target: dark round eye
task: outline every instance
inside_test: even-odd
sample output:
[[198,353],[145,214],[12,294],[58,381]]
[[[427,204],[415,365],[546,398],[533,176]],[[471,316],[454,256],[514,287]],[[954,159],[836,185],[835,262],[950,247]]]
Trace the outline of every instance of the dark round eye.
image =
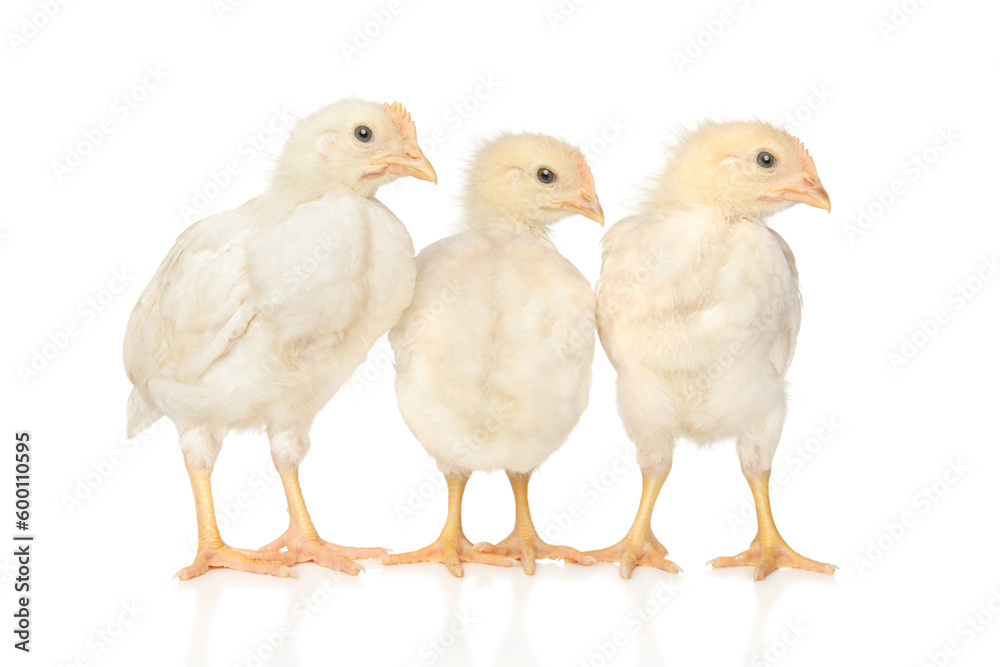
[[555,173],[548,169],[543,167],[538,170],[536,175],[539,181],[543,183],[548,184],[555,182],[556,178]]
[[758,165],[762,167],[767,169],[771,168],[776,164],[776,160],[772,154],[766,151],[761,151],[757,156],[756,160]]
[[359,126],[355,128],[354,133],[355,138],[361,142],[366,143],[370,142],[373,136],[372,130],[368,127],[363,125],[359,125]]

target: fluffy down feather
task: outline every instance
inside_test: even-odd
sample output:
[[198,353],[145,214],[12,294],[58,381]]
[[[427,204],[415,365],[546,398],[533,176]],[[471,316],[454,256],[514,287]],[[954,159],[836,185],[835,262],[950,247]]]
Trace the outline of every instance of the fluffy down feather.
[[[236,209],[201,220],[186,230],[177,240],[141,296],[129,320],[124,345],[125,370],[134,387],[127,404],[128,432],[130,438],[165,414],[175,423],[195,496],[199,530],[198,553],[194,563],[177,574],[184,580],[218,566],[283,576],[291,574],[285,565],[310,560],[355,575],[360,569],[349,559],[377,555],[384,551],[345,548],[318,540],[299,488],[297,467],[309,449],[308,433],[315,415],[363,361],[372,344],[396,322],[412,297],[415,275],[412,240],[401,222],[373,197],[379,186],[405,174],[436,181],[432,167],[419,150],[412,121],[403,107],[348,99],[323,108],[297,123],[286,143],[268,191]],[[267,428],[273,458],[288,498],[290,526],[284,535],[259,552],[234,551],[222,542],[214,516],[209,479],[224,436],[232,429]]]
[[[594,347],[595,300],[591,285],[556,249],[546,234],[547,225],[575,211],[597,218],[599,210],[590,172],[579,153],[562,141],[542,135],[508,133],[482,146],[470,164],[463,222],[469,229],[428,246],[417,257],[418,276],[413,300],[390,335],[397,366],[396,392],[401,413],[412,431],[445,473],[500,469],[520,473],[531,472],[564,442],[587,404]],[[537,172],[546,167],[558,176],[553,184],[540,183]]]
[[[763,222],[770,215],[799,201],[780,194],[785,190],[810,188],[822,190],[811,159],[794,137],[762,122],[708,123],[682,137],[663,174],[649,190],[637,213],[615,224],[605,236],[602,274],[597,286],[599,336],[618,374],[618,407],[629,436],[636,442],[641,467],[652,472],[668,468],[675,440],[682,435],[703,442],[738,436],[745,468],[758,471],[769,468],[785,414],[785,376],[793,354],[800,321],[801,304],[794,258],[786,242]],[[778,163],[766,169],[757,164],[757,155],[766,150]]]
[[795,262],[788,244],[763,221],[798,201],[829,210],[830,203],[811,158],[798,139],[764,122],[752,122],[706,123],[682,135],[661,176],[651,185],[636,214],[617,223],[605,236],[602,272],[597,287],[599,337],[618,373],[618,407],[626,430],[635,444],[643,479],[642,496],[635,521],[623,541],[589,555],[601,561],[620,563],[620,574],[627,579],[638,564],[676,573],[680,568],[665,558],[668,550],[654,537],[650,519],[657,497],[670,472],[675,441],[683,436],[702,443],[735,436],[741,466],[753,492],[759,528],[751,547],[738,556],[710,561],[714,567],[753,565],[758,580],[782,566],[832,573],[835,567],[805,558],[791,549],[775,528],[768,496],[769,473],[785,415],[785,381],[800,323],[801,303]]

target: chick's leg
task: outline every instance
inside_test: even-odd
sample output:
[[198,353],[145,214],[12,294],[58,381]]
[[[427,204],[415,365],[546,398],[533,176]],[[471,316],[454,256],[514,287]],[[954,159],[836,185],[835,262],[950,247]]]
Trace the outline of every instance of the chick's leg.
[[461,518],[461,503],[468,477],[455,474],[446,474],[448,490],[448,515],[442,531],[436,541],[424,548],[411,552],[382,556],[382,562],[387,565],[426,562],[435,562],[444,563],[455,577],[462,577],[464,573],[462,562],[471,562],[501,566],[511,566],[514,562],[502,555],[485,553],[476,550],[463,533]]
[[527,492],[530,474],[507,473],[514,493],[516,513],[515,526],[510,535],[499,543],[495,545],[483,542],[475,545],[477,551],[501,555],[519,560],[526,575],[534,574],[536,559],[560,559],[585,565],[589,565],[597,562],[594,558],[570,547],[550,545],[540,539],[531,519]]
[[358,574],[363,568],[351,560],[355,558],[375,558],[388,551],[381,548],[359,548],[345,547],[320,539],[305,504],[298,478],[298,468],[309,449],[309,436],[299,427],[282,428],[269,426],[269,436],[273,461],[281,479],[286,497],[290,520],[288,529],[278,538],[261,549],[269,550],[286,548],[282,561],[289,565],[312,561],[319,565],[352,575]]
[[633,570],[638,565],[654,567],[668,572],[677,573],[682,571],[676,564],[665,558],[667,550],[652,533],[651,518],[657,497],[670,471],[669,467],[661,472],[655,473],[642,472],[643,482],[639,510],[632,526],[625,538],[615,545],[601,550],[585,552],[600,562],[620,562],[620,575],[626,580],[630,578]]
[[733,557],[722,557],[711,560],[708,564],[714,567],[755,566],[754,579],[760,581],[780,567],[788,567],[829,574],[833,574],[837,567],[832,565],[812,560],[802,556],[789,547],[776,528],[771,511],[769,499],[769,485],[770,469],[762,472],[744,472],[751,488],[755,503],[758,526],[758,531],[749,549]]
[[180,570],[175,576],[182,580],[187,580],[205,573],[211,568],[225,567],[236,570],[285,577],[293,575],[293,571],[279,562],[281,552],[274,550],[266,550],[256,551],[231,548],[222,541],[216,520],[210,482],[211,469],[188,461],[186,456],[185,464],[187,468],[195,501],[198,527],[198,541],[197,552],[194,562],[189,566]]
[[319,565],[356,576],[363,568],[350,559],[359,558],[375,558],[388,552],[384,548],[361,548],[345,547],[320,539],[305,504],[298,478],[298,465],[275,462],[285,491],[290,518],[289,527],[280,537],[262,548],[266,551],[287,548],[282,560],[288,565],[312,561]]

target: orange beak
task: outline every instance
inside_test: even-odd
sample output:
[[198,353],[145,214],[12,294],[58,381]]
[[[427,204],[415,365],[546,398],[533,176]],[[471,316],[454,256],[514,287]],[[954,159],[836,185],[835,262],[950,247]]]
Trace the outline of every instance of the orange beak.
[[771,190],[771,195],[764,198],[774,200],[786,200],[801,203],[831,211],[831,202],[828,194],[815,173],[803,172],[800,182],[792,185],[777,187]]
[[546,208],[550,208],[556,210],[563,210],[582,215],[597,222],[603,227],[604,223],[604,214],[598,198],[596,194],[593,190],[586,188],[581,189],[578,197],[572,198],[564,198],[552,200]]
[[391,155],[382,157],[373,162],[373,166],[383,168],[385,173],[397,174],[403,176],[410,176],[437,184],[437,178],[435,170],[427,158],[418,149],[414,151],[407,151],[405,155]]

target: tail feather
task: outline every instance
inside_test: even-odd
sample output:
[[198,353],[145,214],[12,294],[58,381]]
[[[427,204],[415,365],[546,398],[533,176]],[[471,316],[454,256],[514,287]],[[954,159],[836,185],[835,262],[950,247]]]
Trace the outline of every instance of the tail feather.
[[133,388],[128,400],[127,407],[127,438],[133,438],[150,426],[162,417],[163,413],[157,408],[151,405],[142,397],[137,388]]

